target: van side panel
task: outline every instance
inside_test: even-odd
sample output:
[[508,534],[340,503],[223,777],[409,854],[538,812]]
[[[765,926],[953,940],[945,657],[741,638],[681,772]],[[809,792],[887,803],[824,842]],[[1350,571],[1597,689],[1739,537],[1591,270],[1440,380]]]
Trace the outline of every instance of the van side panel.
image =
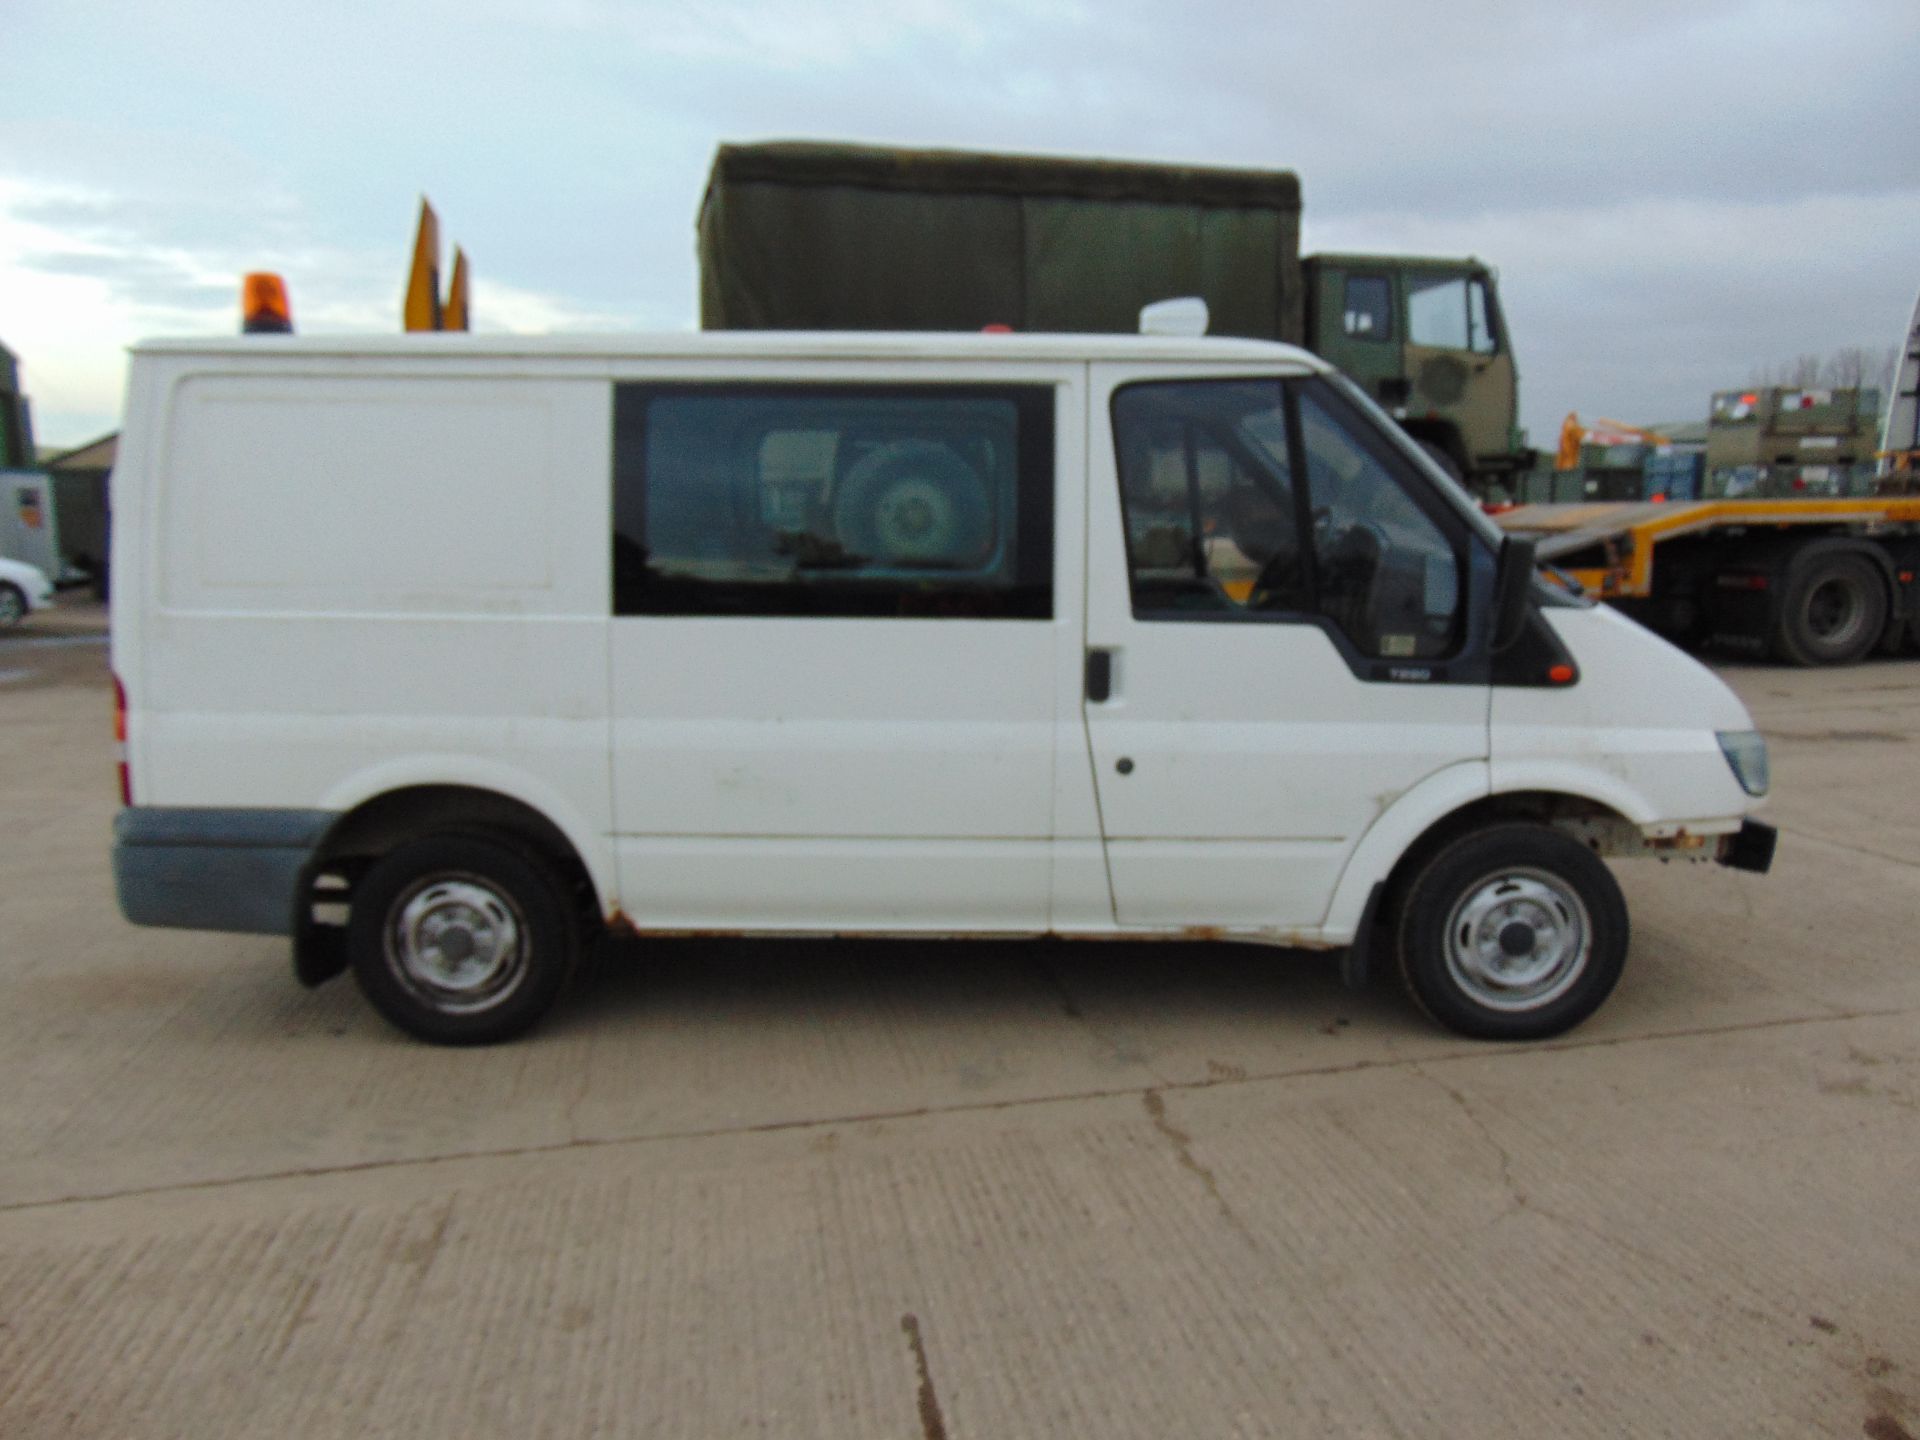
[[391,361],[345,374],[302,367],[175,374],[165,388],[167,425],[145,468],[141,674],[127,678],[138,723],[136,798],[140,805],[331,811],[407,785],[473,783],[473,776],[544,811],[573,839],[609,906],[614,903],[604,838],[610,827],[607,703],[607,383],[477,373],[427,378]]

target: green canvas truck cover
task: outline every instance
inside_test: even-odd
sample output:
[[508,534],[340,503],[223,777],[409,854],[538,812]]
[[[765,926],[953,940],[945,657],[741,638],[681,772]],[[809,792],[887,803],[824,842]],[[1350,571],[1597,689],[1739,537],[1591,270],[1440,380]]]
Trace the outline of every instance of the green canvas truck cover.
[[1303,332],[1298,179],[1292,173],[997,154],[778,142],[719,147],[697,222],[703,327],[710,329],[973,330],[995,323],[1033,332],[1134,332],[1142,305],[1175,296],[1200,295],[1210,305],[1210,333],[1299,342]]

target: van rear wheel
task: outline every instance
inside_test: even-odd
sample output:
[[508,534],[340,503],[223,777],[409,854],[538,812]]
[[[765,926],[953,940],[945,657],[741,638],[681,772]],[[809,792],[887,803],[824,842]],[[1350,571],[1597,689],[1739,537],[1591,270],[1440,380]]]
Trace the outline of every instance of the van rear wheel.
[[576,963],[580,940],[562,885],[543,859],[493,836],[452,834],[426,837],[402,844],[375,863],[355,886],[347,927],[350,962],[358,986],[383,1017],[407,1033],[431,1042],[456,1045],[493,1043],[522,1033],[534,1026],[557,999]]
[[1402,976],[1411,996],[1437,1023],[1475,1038],[1512,1040],[1542,1038],[1562,1033],[1589,1017],[1612,992],[1623,970],[1629,933],[1626,903],[1609,869],[1595,854],[1572,838],[1545,825],[1512,822],[1469,833],[1434,854],[1415,875],[1400,907],[1397,941]]

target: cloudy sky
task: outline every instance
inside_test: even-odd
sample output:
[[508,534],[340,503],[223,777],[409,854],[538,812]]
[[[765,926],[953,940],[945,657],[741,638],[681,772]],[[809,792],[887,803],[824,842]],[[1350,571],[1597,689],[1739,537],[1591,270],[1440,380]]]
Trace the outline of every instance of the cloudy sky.
[[819,138],[1290,168],[1302,175],[1308,248],[1478,254],[1498,264],[1534,443],[1548,445],[1568,409],[1635,422],[1705,416],[1708,393],[1804,355],[1894,344],[1920,287],[1920,7],[1911,0],[1614,0],[1610,3],[1383,0],[1350,3],[940,0],[669,4],[645,0],[386,0],[118,3],[107,0],[5,0],[6,78],[0,89],[0,338],[21,357],[41,443],[78,443],[117,424],[125,344],[147,335],[231,331],[243,270],[282,270],[304,331],[393,331],[418,197],[426,193],[472,259],[477,326],[522,331],[689,329],[697,310],[691,223],[715,144],[726,139]]

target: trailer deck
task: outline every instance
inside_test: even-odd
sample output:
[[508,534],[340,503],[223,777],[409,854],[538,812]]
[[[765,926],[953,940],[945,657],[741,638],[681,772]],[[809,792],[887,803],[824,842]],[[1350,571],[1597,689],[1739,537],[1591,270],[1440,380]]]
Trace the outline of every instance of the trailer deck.
[[1642,598],[1652,595],[1655,547],[1678,536],[1737,530],[1785,531],[1807,526],[1867,535],[1891,532],[1894,527],[1920,525],[1920,497],[1869,496],[1826,500],[1712,500],[1689,502],[1647,502],[1532,504],[1497,513],[1492,517],[1506,532],[1535,538],[1541,560],[1558,563],[1591,592],[1607,598]]

